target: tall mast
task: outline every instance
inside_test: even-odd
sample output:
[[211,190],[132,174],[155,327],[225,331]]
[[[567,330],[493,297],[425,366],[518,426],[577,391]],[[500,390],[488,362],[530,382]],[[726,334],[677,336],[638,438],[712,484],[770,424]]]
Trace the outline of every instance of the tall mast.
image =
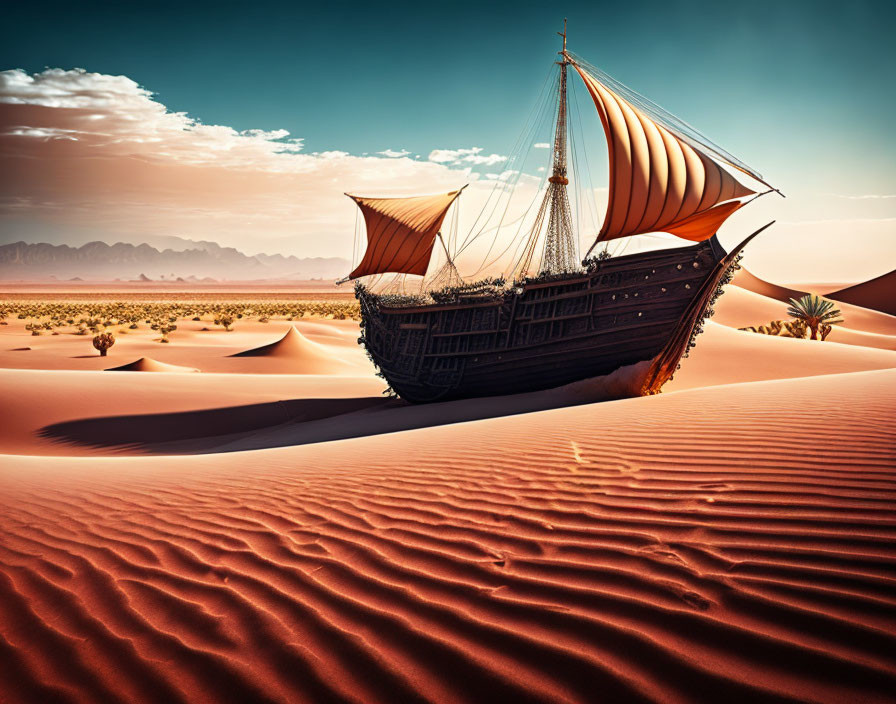
[[563,41],[562,49],[558,54],[562,57],[558,63],[560,67],[559,88],[559,107],[553,149],[552,174],[549,178],[544,204],[550,208],[541,267],[543,273],[557,274],[576,270],[578,262],[576,242],[573,230],[570,204],[568,198],[567,187],[569,182],[567,173],[567,68],[570,62],[566,51],[567,36],[566,31],[566,19],[564,19],[564,29],[562,33],[558,32]]

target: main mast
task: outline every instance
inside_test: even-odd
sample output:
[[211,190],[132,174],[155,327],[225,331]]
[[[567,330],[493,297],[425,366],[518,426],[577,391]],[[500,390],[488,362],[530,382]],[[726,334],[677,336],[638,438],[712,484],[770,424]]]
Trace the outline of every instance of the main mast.
[[578,256],[567,190],[569,180],[567,174],[567,69],[569,62],[566,50],[566,19],[564,19],[564,31],[558,34],[563,38],[563,46],[560,52],[559,105],[553,150],[552,173],[548,180],[548,186],[543,207],[549,204],[550,211],[543,252],[541,268],[543,273],[556,274],[575,271],[578,267]]

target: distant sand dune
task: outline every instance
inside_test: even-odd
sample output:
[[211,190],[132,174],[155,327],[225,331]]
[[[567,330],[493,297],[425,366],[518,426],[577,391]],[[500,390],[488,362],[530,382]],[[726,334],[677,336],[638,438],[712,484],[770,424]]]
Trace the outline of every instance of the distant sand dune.
[[827,297],[835,300],[884,312],[896,316],[896,269],[877,278],[831,293]]
[[[846,327],[866,332],[892,335],[896,334],[896,277],[895,271],[872,280],[836,292],[819,294],[826,298],[838,301],[846,322]],[[788,303],[790,298],[801,298],[806,292],[769,283],[757,277],[745,269],[739,269],[732,282],[734,286],[770,299]],[[730,287],[726,289],[725,295],[737,289]],[[755,325],[758,323],[747,323],[744,325]]]
[[790,298],[799,298],[805,295],[805,291],[795,289],[770,283],[756,276],[745,268],[741,268],[736,273],[732,281],[733,285],[753,292],[766,297],[785,302],[788,302]]
[[60,701],[197,702],[714,702],[747,701],[886,702],[896,690],[896,430],[896,371],[882,371],[717,387],[319,445],[208,457],[96,458],[5,457],[0,475],[0,697],[11,704]]
[[[297,330],[295,326],[290,325],[283,337],[266,345],[230,355],[237,358],[247,358],[258,357],[288,363],[293,373],[312,374],[321,374],[338,373],[346,370],[346,363],[334,354],[334,349],[320,344],[310,340]],[[282,371],[281,365],[277,367],[278,372]]]
[[[842,312],[843,324],[834,326],[827,341],[857,346],[896,350],[896,317],[876,311],[840,303],[838,307]],[[729,327],[738,328],[751,326],[766,325],[773,320],[791,320],[785,303],[736,286],[729,286],[716,304],[712,321]]]
[[105,371],[124,371],[147,372],[176,373],[181,373],[198,372],[199,370],[195,368],[188,367],[163,363],[147,357],[143,357],[135,361],[121,366],[118,366],[109,368]]

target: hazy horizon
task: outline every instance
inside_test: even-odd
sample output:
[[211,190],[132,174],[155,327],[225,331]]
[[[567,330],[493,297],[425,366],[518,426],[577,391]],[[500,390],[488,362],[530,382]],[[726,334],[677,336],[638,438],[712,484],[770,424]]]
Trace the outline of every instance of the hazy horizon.
[[[0,53],[0,242],[138,241],[167,236],[213,241],[246,253],[351,258],[356,214],[344,192],[407,195],[453,189],[470,182],[458,215],[460,233],[470,228],[495,187],[521,172],[513,218],[536,196],[547,159],[551,124],[543,120],[527,137],[525,163],[508,161],[555,58],[563,16],[569,16],[570,48],[688,121],[763,174],[788,197],[768,196],[731,218],[719,234],[728,247],[771,218],[777,226],[751,244],[744,263],[763,278],[785,282],[860,281],[891,271],[896,260],[896,143],[891,134],[892,91],[882,90],[896,65],[896,52],[887,37],[893,26],[892,10],[885,3],[766,3],[723,10],[707,3],[683,2],[607,8],[574,2],[555,8],[492,6],[449,13],[398,5],[376,12],[362,5],[309,10],[278,3],[256,3],[250,11],[200,5],[182,10],[164,4],[155,10],[98,5],[10,8]],[[582,209],[580,243],[587,248],[606,202],[606,148],[595,111],[574,76],[570,88],[588,159],[592,204]],[[461,272],[478,268],[474,248]],[[633,32],[647,41],[632,43]]]

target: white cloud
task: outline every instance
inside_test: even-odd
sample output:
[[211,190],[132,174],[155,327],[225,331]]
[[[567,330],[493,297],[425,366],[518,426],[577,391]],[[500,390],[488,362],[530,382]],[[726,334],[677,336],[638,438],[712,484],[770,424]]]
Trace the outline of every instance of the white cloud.
[[506,161],[508,157],[496,154],[485,155],[481,153],[484,150],[480,147],[471,147],[473,148],[450,149],[437,149],[432,151],[428,157],[429,161],[438,163],[454,165],[470,164],[479,165],[492,165]]
[[873,194],[853,195],[831,194],[838,198],[849,200],[889,200],[896,199],[896,194]]
[[58,119],[56,126],[7,124],[0,126],[2,136],[42,138],[64,137],[87,142],[96,148],[120,145],[149,158],[173,159],[182,164],[259,168],[280,171],[304,169],[306,165],[284,157],[302,151],[302,139],[288,139],[289,132],[283,129],[266,131],[258,129],[240,131],[224,126],[203,124],[185,113],[174,113],[152,98],[152,93],[125,76],[113,76],[88,72],[83,70],[48,69],[41,73],[30,75],[21,70],[0,71],[0,103],[8,105],[7,113],[13,116],[17,113],[39,120],[50,108]]
[[407,150],[402,149],[398,151],[390,149],[385,150],[376,153],[391,158],[398,158],[406,156],[411,153]]
[[539,149],[546,149],[550,148],[550,144],[545,142],[540,142],[542,143],[535,143],[532,147]]
[[344,256],[351,252],[355,207],[343,192],[371,195],[404,195],[444,191],[469,183],[462,206],[460,229],[471,227],[495,186],[471,170],[475,165],[504,163],[504,156],[483,153],[482,148],[434,151],[432,160],[412,158],[406,150],[386,150],[378,155],[358,156],[337,150],[314,153],[303,151],[302,139],[292,138],[285,129],[240,131],[224,125],[206,125],[185,113],[172,113],[147,90],[126,76],[111,76],[79,70],[49,69],[34,76],[19,70],[0,71],[0,225],[7,235],[14,235],[15,223],[30,223],[31,230],[90,231],[99,239],[113,239],[125,232],[132,238],[152,234],[174,234],[195,239],[210,239],[251,252],[280,251],[308,256]]

